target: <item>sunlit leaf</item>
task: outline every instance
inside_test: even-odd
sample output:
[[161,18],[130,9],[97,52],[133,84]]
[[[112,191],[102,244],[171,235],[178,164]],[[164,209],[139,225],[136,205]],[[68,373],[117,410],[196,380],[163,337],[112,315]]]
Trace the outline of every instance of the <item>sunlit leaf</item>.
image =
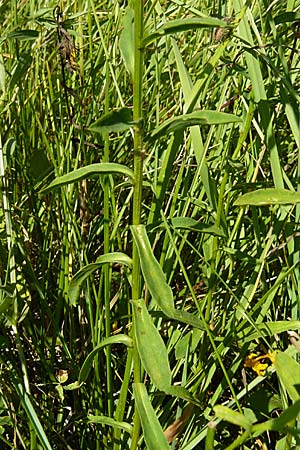
[[168,359],[168,354],[163,340],[157,329],[154,325],[151,317],[147,310],[145,304],[142,300],[132,301],[134,318],[135,320],[136,339],[138,351],[143,365],[146,371],[149,375],[153,383],[158,389],[163,390],[171,385],[171,372]]
[[229,123],[240,122],[241,120],[240,118],[232,114],[215,111],[204,110],[202,111],[195,111],[191,113],[173,117],[167,120],[160,125],[152,131],[151,136],[153,138],[157,138],[163,135],[179,130],[189,127],[197,125],[202,126],[202,125],[225,124]]
[[102,416],[88,415],[87,418],[90,423],[94,423],[106,425],[110,426],[116,429],[120,429],[126,431],[130,436],[132,433],[132,425],[126,422],[119,422],[111,418],[106,416]]
[[293,191],[284,189],[274,188],[269,188],[265,189],[260,189],[256,191],[246,193],[238,198],[234,203],[234,205],[239,206],[243,206],[252,205],[257,206],[270,205],[275,204],[273,205],[295,204],[300,202],[300,193]]
[[292,422],[298,415],[300,411],[300,400],[297,400],[294,404],[289,407],[278,417],[258,424],[254,424],[251,431],[254,436],[261,434],[267,431],[285,431],[284,428]]
[[50,191],[58,188],[65,185],[77,182],[81,180],[90,178],[104,174],[117,174],[129,177],[132,181],[134,177],[133,171],[126,166],[120,164],[114,163],[96,163],[75,170],[59,177],[55,179],[45,188],[40,191],[41,194],[44,194]]
[[[202,233],[212,234],[217,236],[224,237],[224,233],[221,228],[217,227],[217,226],[201,222],[190,217],[175,217],[170,219],[169,220],[171,226],[176,229],[195,231]],[[164,228],[164,222],[158,226]]]
[[153,299],[167,317],[183,322],[199,329],[204,330],[205,328],[201,320],[197,317],[183,310],[177,310],[174,308],[174,304],[172,291],[166,281],[165,276],[161,267],[154,255],[150,245],[145,226],[141,225],[131,227],[132,233],[137,246],[140,258],[141,267],[145,281]]
[[211,17],[191,17],[193,18],[179,19],[167,22],[160,27],[152,33],[147,36],[144,40],[144,45],[146,46],[162,36],[202,28],[224,28],[229,27],[228,22],[222,20],[217,18]]
[[242,414],[227,407],[223,405],[217,405],[213,408],[217,417],[222,419],[233,424],[241,427],[248,431],[252,430],[251,429],[252,423]]
[[260,323],[255,326],[255,329],[251,326],[245,328],[237,333],[236,338],[239,341],[244,343],[253,340],[257,339],[263,336],[273,336],[276,334],[284,332],[290,330],[296,330],[300,328],[300,321],[290,320],[292,321],[284,321],[270,322]]

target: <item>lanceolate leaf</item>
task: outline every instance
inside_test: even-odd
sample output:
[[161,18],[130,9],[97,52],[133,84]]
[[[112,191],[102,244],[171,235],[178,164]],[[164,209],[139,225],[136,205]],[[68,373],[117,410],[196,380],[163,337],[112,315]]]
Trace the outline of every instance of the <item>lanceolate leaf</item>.
[[217,18],[207,17],[196,17],[192,18],[182,19],[170,21],[166,23],[160,27],[155,31],[147,36],[144,40],[144,45],[146,46],[162,36],[177,33],[196,29],[201,28],[228,28],[229,26],[227,22]]
[[124,131],[128,129],[133,126],[132,111],[128,108],[121,108],[121,109],[109,112],[101,117],[89,127],[89,130],[93,132],[103,133],[114,132],[119,132]]
[[133,388],[134,396],[141,422],[147,450],[169,450],[170,448],[167,441],[160,424],[151,404],[145,385],[141,383],[134,383]]
[[253,424],[246,416],[225,406],[221,405],[216,405],[214,409],[216,416],[221,419],[243,428],[254,436],[257,436],[268,431],[280,431],[285,432],[284,428],[292,422],[296,418],[299,413],[300,407],[300,400],[298,400],[283,412],[278,418],[272,419],[266,421],[261,423],[257,423]]
[[117,263],[131,267],[132,262],[131,258],[125,254],[120,252],[114,252],[106,254],[100,256],[95,263],[88,264],[77,272],[73,277],[69,286],[68,294],[71,305],[76,305],[80,292],[81,286],[85,279],[86,279],[93,273],[100,268],[103,264],[108,263]]
[[146,231],[145,226],[141,225],[131,226],[132,233],[137,246],[140,258],[141,267],[145,281],[152,297],[155,302],[159,306],[166,316],[172,319],[183,322],[194,327],[204,330],[205,328],[201,320],[197,317],[183,310],[175,310],[172,291],[168,285],[161,267],[153,254]]
[[156,138],[174,131],[197,125],[203,125],[224,124],[238,122],[242,120],[235,115],[216,111],[205,110],[203,111],[195,111],[191,113],[178,116],[169,119],[164,122],[159,126],[152,131],[151,136],[152,138]]
[[169,315],[174,308],[174,304],[172,291],[166,282],[165,276],[158,262],[154,256],[152,251],[145,227],[141,225],[131,227],[134,239],[138,248],[142,271],[148,288],[152,296],[165,314]]
[[252,424],[250,420],[248,419],[242,414],[229,408],[229,407],[222,405],[217,405],[214,407],[214,411],[217,417],[229,422],[233,424],[241,427],[250,432]]
[[141,300],[136,301],[132,300],[134,319],[135,319],[136,339],[136,343],[140,358],[144,367],[155,387],[169,395],[174,396],[195,404],[199,403],[189,392],[187,389],[181,386],[171,386],[171,370],[169,364],[167,351],[164,343],[157,329],[154,325],[151,317],[147,310],[145,303]]
[[39,34],[39,32],[35,30],[18,30],[7,34],[7,38],[22,40],[33,40],[38,38]]
[[268,188],[266,189],[261,189],[251,192],[249,192],[239,197],[234,203],[234,205],[239,206],[243,206],[252,205],[256,206],[271,205],[276,205],[293,204],[300,203],[300,193],[293,191],[284,189],[276,188]]
[[193,231],[197,231],[202,233],[206,233],[222,237],[224,237],[224,233],[221,228],[217,227],[217,226],[206,223],[203,223],[190,217],[175,217],[169,220],[172,226],[176,229],[184,229]]
[[126,166],[120,164],[114,163],[96,163],[75,170],[66,174],[55,179],[45,188],[41,190],[41,194],[44,194],[48,192],[64,185],[77,182],[83,179],[91,178],[97,176],[104,174],[120,174],[124,176],[129,177],[133,181],[134,177],[133,171]]
[[145,303],[141,300],[136,301],[132,300],[134,319],[135,319],[136,339],[138,351],[143,365],[146,371],[149,375],[153,383],[158,389],[163,390],[171,385],[171,372],[169,364],[167,351],[164,342],[157,329],[154,325],[151,317],[147,310]]
[[125,431],[131,435],[132,431],[132,425],[126,422],[119,422],[109,417],[105,416],[100,416],[88,415],[87,417],[88,421],[92,423],[96,423],[110,426],[116,429],[120,429]]
[[200,406],[200,402],[190,394],[190,392],[185,388],[181,386],[173,386],[173,385],[166,388],[165,388],[164,392],[172,396],[183,399],[184,400],[193,404]]

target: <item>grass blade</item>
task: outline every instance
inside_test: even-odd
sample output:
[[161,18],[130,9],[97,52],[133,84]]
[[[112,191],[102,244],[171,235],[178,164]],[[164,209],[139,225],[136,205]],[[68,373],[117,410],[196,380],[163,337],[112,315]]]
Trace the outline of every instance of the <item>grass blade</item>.
[[45,433],[41,423],[33,406],[28,395],[25,391],[24,388],[20,382],[16,380],[14,384],[15,388],[17,392],[21,403],[27,415],[29,420],[33,427],[44,449],[45,450],[52,450],[52,448]]

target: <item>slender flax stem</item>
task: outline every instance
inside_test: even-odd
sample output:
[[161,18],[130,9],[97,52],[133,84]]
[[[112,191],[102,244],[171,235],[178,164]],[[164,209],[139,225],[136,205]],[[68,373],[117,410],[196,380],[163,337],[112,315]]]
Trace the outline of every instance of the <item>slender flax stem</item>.
[[[103,180],[104,194],[104,253],[108,253],[110,250],[110,234],[109,211],[110,194],[109,177],[105,176]],[[110,268],[108,264],[103,266],[104,278],[104,288],[105,310],[105,335],[107,339],[111,333],[110,300],[110,294],[111,290],[110,277]],[[111,360],[111,346],[107,346],[106,351],[106,367],[107,389],[107,396],[108,416],[113,417],[113,403],[112,390],[113,386]],[[106,69],[106,84],[105,107],[105,113],[108,113],[109,109],[109,66],[107,62]],[[104,162],[109,162],[109,136],[105,134],[104,149]]]
[[[141,213],[142,191],[143,159],[143,132],[142,109],[142,90],[143,68],[143,51],[142,47],[144,14],[143,7],[143,0],[136,0],[134,3],[134,22],[135,44],[135,57],[133,85],[133,107],[134,133],[134,170],[135,180],[133,200],[133,213],[132,222],[134,226],[140,224]],[[132,298],[135,300],[140,298],[141,282],[141,276],[139,256],[135,243],[133,243],[133,259],[132,282]],[[132,436],[132,440],[130,450],[136,449],[140,430],[140,420],[137,409],[135,406],[134,424]],[[134,383],[139,383],[141,380],[141,374],[140,359],[135,345],[133,351]],[[133,336],[135,336],[135,325],[133,321]]]

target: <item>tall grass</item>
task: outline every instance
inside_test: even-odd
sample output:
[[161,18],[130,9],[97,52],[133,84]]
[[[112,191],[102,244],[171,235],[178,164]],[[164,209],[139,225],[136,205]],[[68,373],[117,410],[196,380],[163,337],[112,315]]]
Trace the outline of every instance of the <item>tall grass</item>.
[[[0,387],[0,448],[49,449],[231,449],[238,448],[293,449],[299,445],[298,429],[300,372],[298,362],[300,320],[299,316],[299,2],[234,1],[230,2],[136,0],[125,2],[83,0],[58,4],[50,1],[4,2],[0,7],[2,23],[0,65],[1,146],[0,335],[1,378]],[[75,44],[75,52],[63,53],[61,26]]]

